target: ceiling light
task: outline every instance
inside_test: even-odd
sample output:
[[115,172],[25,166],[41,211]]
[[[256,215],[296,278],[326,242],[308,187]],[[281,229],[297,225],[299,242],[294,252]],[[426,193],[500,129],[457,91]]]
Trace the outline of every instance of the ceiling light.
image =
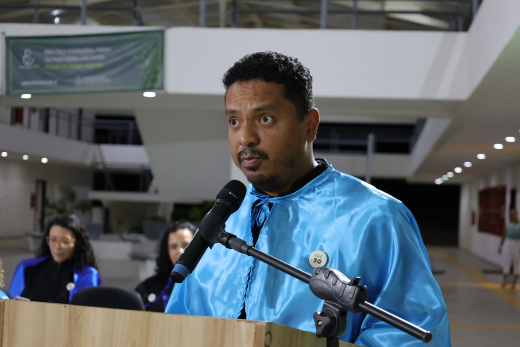
[[461,169],[463,168],[457,167],[454,169],[455,173],[460,173],[464,170]]
[[1,155],[3,157],[7,157],[8,155],[8,153],[6,152],[2,152]]
[[464,166],[467,167],[472,167],[472,163],[470,162],[464,162]]
[[30,94],[22,94],[21,97],[23,99],[29,99],[33,96]]
[[443,175],[442,178],[444,181],[448,180],[448,176],[447,175]]
[[454,173],[453,172],[449,172],[448,171],[447,176],[451,178],[452,177],[454,177]]
[[506,137],[505,140],[507,142],[515,142],[515,137]]
[[478,154],[477,157],[479,159],[485,159],[486,157],[486,155],[484,154]]
[[496,149],[503,149],[503,144],[494,144],[493,148],[494,147]]
[[42,158],[41,161],[43,163],[47,163],[48,161],[48,159],[46,158]]
[[156,95],[156,93],[154,92],[144,92],[143,95],[145,97],[149,97],[149,98],[157,96]]
[[59,9],[57,9],[52,11],[49,13],[53,16],[57,16],[65,12],[66,11]]
[[57,24],[61,23],[60,22],[60,18],[59,17],[55,17],[54,19],[54,23]]
[[439,185],[443,183],[443,180],[439,178],[435,180],[435,182],[438,186]]
[[28,160],[29,158],[29,156],[27,155],[23,155],[22,159],[24,160]]

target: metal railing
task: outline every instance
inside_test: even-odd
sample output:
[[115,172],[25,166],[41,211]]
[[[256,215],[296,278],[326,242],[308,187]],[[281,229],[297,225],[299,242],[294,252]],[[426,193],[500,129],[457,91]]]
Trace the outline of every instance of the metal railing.
[[[121,191],[146,192],[149,190],[153,177],[150,166],[146,165],[142,165],[137,169],[109,168],[103,163],[94,163],[93,166],[94,169],[92,173],[93,177],[93,190],[98,191]],[[121,179],[122,175],[127,177],[132,176],[137,177],[137,181],[133,183],[122,183]]]
[[[341,1],[319,0],[305,0],[300,2],[309,4],[298,8],[288,8],[283,4],[291,2],[282,0],[276,1],[263,0],[247,1],[232,0],[231,19],[232,17],[232,27],[240,27],[240,14],[319,14],[320,18],[320,28],[325,30],[328,26],[328,19],[330,15],[351,15],[351,29],[359,29],[359,16],[390,15],[406,15],[419,14],[427,16],[447,18],[450,22],[450,30],[462,31],[469,25],[476,14],[481,0],[357,0]],[[381,3],[397,2],[422,3],[420,4],[435,3],[453,4],[453,10],[417,10],[381,9],[377,10],[369,9],[364,9],[359,5],[364,2]],[[204,7],[207,5],[205,0],[200,0],[200,24],[205,23],[205,19],[206,11]],[[258,6],[266,6],[263,8],[244,8],[241,4],[253,3]],[[342,2],[345,6],[332,8],[331,5],[336,5]],[[466,7],[471,7],[471,11],[467,14]]]
[[[84,134],[84,129],[92,129],[93,120],[89,119],[85,119],[83,118],[81,109],[75,113],[70,111],[56,108],[48,108],[40,110],[39,129],[44,132],[71,139],[75,139],[79,141],[85,141],[90,142],[91,139]],[[31,128],[30,121],[32,117],[29,117],[29,128]]]
[[[198,7],[199,27],[207,27],[207,17],[217,15],[216,13],[208,12],[208,8],[220,11],[219,16],[225,21],[226,14],[231,16],[231,26],[237,28],[241,26],[241,18],[246,15],[262,15],[269,14],[300,15],[304,16],[315,15],[322,30],[330,27],[330,17],[343,16],[345,22],[350,21],[351,29],[359,29],[360,18],[365,17],[401,15],[422,15],[449,22],[449,30],[463,31],[468,28],[476,14],[482,0],[301,0],[296,2],[287,0],[230,0],[230,6],[214,0],[195,0],[183,4],[171,5],[179,7]],[[0,9],[34,9],[33,16],[33,23],[38,23],[40,19],[40,10],[78,10],[80,14],[80,23],[84,26],[87,22],[87,11],[115,11],[132,12],[134,25],[143,25],[142,10],[153,10],[155,6],[162,9],[166,6],[145,0],[122,0],[128,2],[129,6],[119,5],[88,5],[86,0],[81,0],[80,5],[46,4],[41,4],[41,0],[35,0],[34,3],[27,4],[14,3],[0,4]],[[430,5],[442,5],[451,9],[432,10],[423,8],[407,9],[387,8],[391,3]],[[144,3],[143,7],[140,2]]]
[[0,8],[15,9],[34,9],[33,18],[33,23],[39,23],[40,9],[65,10],[80,10],[80,19],[81,25],[86,25],[87,21],[87,10],[96,11],[129,11],[133,12],[134,20],[134,25],[142,26],[143,23],[141,11],[141,7],[138,0],[132,0],[132,6],[87,6],[87,0],[81,0],[81,4],[79,6],[75,5],[51,4],[41,4],[39,0],[35,0],[33,4],[25,3],[27,4],[13,4],[15,3],[0,4]]
[[[67,110],[56,108],[44,108],[40,109],[28,108],[12,108],[11,115],[11,125],[22,126],[29,129],[57,136],[91,143],[108,144],[142,145],[141,136],[135,119],[94,119],[83,117],[83,109],[71,110]],[[23,111],[20,118],[17,114],[18,110]]]
[[141,137],[135,120],[126,120],[104,119],[96,119],[94,123],[94,142],[100,144],[119,144],[138,145],[142,145]]

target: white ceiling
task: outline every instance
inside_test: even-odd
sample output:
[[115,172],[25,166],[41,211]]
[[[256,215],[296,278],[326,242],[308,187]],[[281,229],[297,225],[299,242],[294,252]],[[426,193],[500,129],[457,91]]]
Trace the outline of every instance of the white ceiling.
[[[469,178],[485,176],[499,169],[520,162],[520,31],[517,31],[498,59],[475,90],[468,100],[458,105],[454,112],[451,124],[435,146],[416,174],[415,179],[435,179],[458,166],[464,169],[463,173],[454,177],[450,182],[461,182]],[[512,136],[516,138],[516,142],[512,143],[505,142],[505,136]],[[464,161],[469,161],[473,163],[472,167],[467,169],[462,166]],[[500,143],[504,145],[503,149],[499,150],[492,148],[495,143]],[[475,156],[480,153],[486,154],[486,160],[480,160]]]

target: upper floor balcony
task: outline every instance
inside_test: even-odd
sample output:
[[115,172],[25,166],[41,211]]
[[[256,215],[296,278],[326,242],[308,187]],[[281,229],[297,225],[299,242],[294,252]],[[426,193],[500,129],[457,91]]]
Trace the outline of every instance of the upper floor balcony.
[[69,1],[59,4],[54,0],[39,0],[29,3],[23,3],[3,0],[0,4],[3,13],[0,17],[1,22],[32,23],[76,24],[123,25],[184,26],[250,28],[303,29],[319,29],[406,30],[465,31],[469,28],[482,0],[217,0],[180,0],[173,3],[169,0],[111,0]]

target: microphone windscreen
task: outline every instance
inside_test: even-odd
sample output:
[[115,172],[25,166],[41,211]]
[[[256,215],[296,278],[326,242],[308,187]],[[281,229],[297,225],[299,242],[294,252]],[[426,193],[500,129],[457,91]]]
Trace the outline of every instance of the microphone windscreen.
[[235,211],[240,207],[247,191],[246,186],[241,182],[237,180],[232,180],[227,183],[217,195],[215,199],[221,199],[226,201],[232,205]]

